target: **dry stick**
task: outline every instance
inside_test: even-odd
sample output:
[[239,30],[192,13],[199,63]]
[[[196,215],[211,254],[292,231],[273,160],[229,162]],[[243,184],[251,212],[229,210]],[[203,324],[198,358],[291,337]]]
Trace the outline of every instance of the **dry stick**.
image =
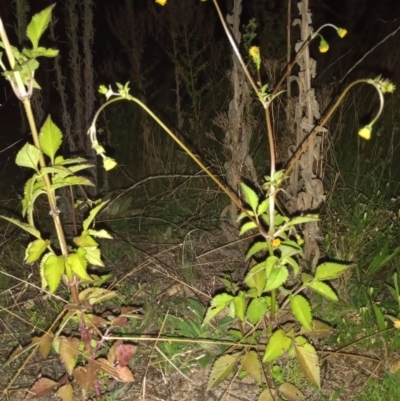
[[358,64],[359,64],[372,52],[379,46],[382,44],[392,36],[393,36],[400,30],[400,26],[393,31],[393,32],[388,35],[381,41],[377,44],[370,50],[366,53],[353,65],[339,82],[343,82],[343,81],[350,73],[350,72],[354,70]]

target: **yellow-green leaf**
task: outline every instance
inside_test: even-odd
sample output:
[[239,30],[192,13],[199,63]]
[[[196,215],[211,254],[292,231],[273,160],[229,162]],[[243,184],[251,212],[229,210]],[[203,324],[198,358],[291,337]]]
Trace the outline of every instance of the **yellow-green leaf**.
[[311,308],[309,303],[302,295],[296,295],[290,298],[290,306],[293,314],[296,318],[298,322],[307,328],[307,329],[312,330],[312,321]]
[[32,263],[39,259],[43,253],[46,249],[50,242],[49,240],[38,239],[34,241],[29,243],[25,251],[25,262],[28,263]]
[[60,129],[54,124],[52,120],[50,115],[49,115],[43,125],[40,132],[39,139],[40,144],[42,151],[51,159],[52,165],[54,162],[54,158],[62,143],[63,136]]
[[327,263],[323,263],[317,267],[315,275],[315,279],[322,280],[326,280],[335,279],[339,277],[342,273],[351,267],[352,266],[344,264],[329,262],[325,262]]
[[48,284],[50,293],[54,293],[57,289],[60,283],[62,276],[65,271],[65,260],[63,256],[56,256],[51,254],[47,254],[42,258],[41,267],[42,265],[43,274],[47,284]]
[[69,267],[79,278],[88,280],[90,277],[87,272],[87,262],[84,256],[85,252],[82,252],[82,248],[79,248],[77,252],[78,253],[70,253],[67,258],[66,262]]
[[104,202],[103,202],[98,205],[93,209],[90,211],[89,216],[85,219],[83,223],[83,227],[84,231],[86,231],[90,228],[89,227],[99,212],[109,201],[108,200]]
[[275,360],[284,354],[284,352],[288,351],[291,345],[291,338],[287,337],[285,331],[281,329],[277,329],[272,335],[270,339],[267,344],[263,358],[264,363],[270,362]]
[[25,167],[33,169],[37,171],[38,171],[38,164],[41,154],[40,150],[32,144],[26,143],[21,150],[17,154],[15,163],[19,166],[21,167]]
[[254,350],[250,350],[247,354],[242,357],[241,361],[242,369],[248,373],[256,382],[257,384],[261,384],[262,380],[262,367],[259,359],[257,354]]
[[329,299],[333,301],[338,301],[338,298],[336,294],[331,287],[327,284],[323,282],[315,281],[311,282],[307,285],[307,286],[317,292]]
[[229,355],[224,355],[218,358],[215,362],[211,370],[208,382],[207,389],[208,390],[214,389],[228,377],[233,371],[235,367],[240,356],[240,353],[237,353]]
[[285,266],[280,266],[282,267],[275,268],[272,270],[267,281],[264,291],[270,291],[276,289],[282,285],[284,283],[285,283],[289,275],[288,270]]
[[296,337],[294,344],[295,344],[296,355],[301,368],[305,376],[310,382],[314,384],[320,389],[320,367],[317,353],[314,347],[303,337],[299,336],[300,337]]
[[34,49],[38,47],[38,43],[45,30],[46,30],[51,20],[52,11],[55,5],[55,3],[40,12],[34,15],[27,28],[26,34],[28,38],[31,42]]

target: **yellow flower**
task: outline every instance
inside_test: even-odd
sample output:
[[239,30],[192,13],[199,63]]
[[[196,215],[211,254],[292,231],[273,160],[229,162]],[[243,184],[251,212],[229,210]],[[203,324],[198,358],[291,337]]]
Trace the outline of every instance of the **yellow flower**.
[[249,54],[256,66],[257,70],[260,70],[261,61],[260,52],[260,48],[257,46],[252,46],[249,50]]
[[282,241],[278,238],[274,238],[276,239],[273,239],[272,244],[273,248],[274,246],[275,248],[280,246],[281,242]]
[[342,28],[337,28],[337,32],[340,38],[344,38],[347,34],[348,33],[346,29]]
[[396,320],[394,323],[394,327],[397,329],[400,329],[400,320]]
[[366,140],[369,140],[371,137],[372,130],[372,126],[368,125],[362,128],[358,131],[358,135],[362,138]]
[[162,6],[164,6],[167,2],[167,0],[155,0],[156,2],[157,3],[161,5]]
[[379,82],[382,93],[392,93],[394,92],[396,88],[394,84],[388,80],[386,79],[384,79]]
[[319,47],[319,51],[322,53],[326,53],[329,49],[329,45],[321,36],[321,41]]
[[117,166],[117,162],[113,159],[109,157],[105,157],[103,161],[103,166],[106,171],[110,171],[111,170]]
[[260,50],[258,46],[252,46],[249,50],[249,54],[255,62],[258,59],[260,59]]

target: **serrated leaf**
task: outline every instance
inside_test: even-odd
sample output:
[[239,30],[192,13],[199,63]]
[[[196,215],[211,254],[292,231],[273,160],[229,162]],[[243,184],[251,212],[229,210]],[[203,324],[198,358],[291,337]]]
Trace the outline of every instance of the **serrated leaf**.
[[285,331],[281,329],[277,329],[272,335],[267,344],[263,358],[263,362],[266,363],[271,362],[275,360],[281,356],[287,351],[288,351],[291,345],[291,338],[287,337]]
[[73,238],[73,242],[79,247],[87,247],[98,246],[98,243],[89,235],[88,231],[83,231],[81,236],[75,237]]
[[247,203],[251,208],[253,212],[256,212],[258,206],[259,198],[257,194],[254,190],[243,183],[241,183],[242,190],[245,196],[245,199]]
[[104,267],[105,266],[101,258],[101,252],[99,248],[97,247],[86,247],[84,248],[86,252],[85,254],[85,258],[88,262],[94,266]]
[[297,275],[299,272],[299,266],[296,260],[290,257],[283,257],[280,262],[281,262],[282,265],[290,265],[292,268],[295,275]]
[[19,221],[19,220],[0,215],[0,219],[1,218],[19,227],[33,236],[39,239],[41,239],[41,234],[39,230],[30,225]]
[[236,353],[231,355],[224,355],[218,358],[215,362],[211,370],[209,378],[207,387],[207,391],[215,388],[227,378],[233,371],[235,367],[240,356],[240,353]]
[[77,360],[79,345],[80,342],[78,338],[67,338],[65,337],[61,339],[60,346],[59,350],[60,358],[69,375],[71,375],[75,367]]
[[113,238],[107,231],[103,229],[99,230],[89,229],[87,233],[94,237],[99,238],[109,239],[113,239]]
[[304,395],[297,387],[290,383],[286,382],[279,386],[279,390],[280,394],[282,394],[286,400],[291,401],[301,401],[305,400],[305,396]]
[[301,278],[302,279],[302,283],[306,285],[311,282],[314,278],[313,276],[307,273],[302,273]]
[[325,323],[319,320],[313,318],[312,323],[312,330],[307,329],[303,326],[301,327],[300,334],[305,334],[309,337],[325,338],[331,336],[332,334],[332,327]]
[[312,331],[312,321],[311,308],[309,302],[301,295],[296,295],[290,298],[290,306],[293,314],[296,318],[298,322],[308,329]]
[[50,379],[42,377],[43,378],[38,379],[30,389],[25,398],[27,400],[33,399],[36,398],[40,398],[49,395],[58,384],[58,383]]
[[41,154],[40,150],[33,145],[28,143],[26,143],[23,147],[18,153],[16,157],[15,163],[19,166],[21,167],[25,167],[33,169],[38,172],[38,165]]
[[48,284],[50,293],[54,293],[57,289],[61,281],[62,276],[65,271],[65,260],[63,256],[56,256],[49,253],[42,258],[41,264],[41,268],[45,279],[47,284]]
[[314,384],[320,389],[320,367],[317,353],[313,346],[303,337],[299,336],[301,337],[296,337],[295,344],[296,355],[301,368],[305,376],[310,382]]
[[261,298],[256,298],[251,301],[247,309],[246,316],[249,322],[253,324],[254,325],[258,323],[265,315],[267,311],[269,306],[266,299],[263,297]]
[[260,296],[264,290],[264,289],[266,282],[266,273],[265,262],[262,262],[252,267],[247,274],[244,280],[245,284],[250,288],[255,288],[257,291],[257,295]]
[[266,242],[264,241],[260,242],[257,242],[252,245],[246,254],[245,260],[247,261],[249,259],[254,255],[259,252],[264,250],[268,249],[268,246]]
[[257,224],[251,221],[244,223],[241,227],[239,234],[239,236],[240,236],[253,229],[257,229],[258,228]]
[[207,311],[206,315],[203,322],[203,325],[208,324],[210,320],[220,313],[221,311],[231,303],[234,297],[232,295],[225,293],[224,293],[216,295],[211,301],[211,304]]
[[331,287],[327,284],[323,282],[315,281],[311,281],[307,286],[327,298],[333,301],[338,301],[338,298],[336,294]]
[[348,265],[330,262],[325,262],[327,263],[323,263],[317,267],[315,275],[315,279],[320,280],[329,280],[338,278],[342,273],[351,267],[352,266]]
[[268,279],[272,271],[275,267],[279,259],[277,256],[273,255],[268,257],[265,262],[266,274],[266,276]]
[[90,211],[89,216],[85,219],[83,223],[83,227],[84,231],[87,231],[92,222],[95,218],[96,216],[99,212],[109,201],[108,200],[104,202],[103,202],[98,205],[93,209]]
[[262,213],[266,213],[269,208],[270,201],[269,197],[268,197],[260,203],[257,209],[257,214],[258,216],[264,214]]
[[46,30],[51,20],[52,13],[53,7],[54,9],[55,3],[40,12],[34,15],[27,28],[26,34],[28,38],[31,42],[34,49],[38,48],[38,43],[45,30]]
[[65,159],[64,158],[62,155],[55,157],[55,165],[66,165],[82,163],[87,162],[87,159],[80,157]]
[[88,179],[84,177],[76,176],[72,176],[68,177],[64,177],[55,179],[50,187],[54,190],[62,188],[68,186],[80,185],[83,186],[94,186],[94,184]]
[[88,280],[90,277],[87,272],[87,262],[84,256],[86,252],[82,252],[82,248],[79,248],[77,252],[75,253],[70,253],[66,259],[66,263],[69,267],[79,278]]
[[49,115],[43,125],[40,131],[39,140],[42,151],[51,159],[52,165],[54,162],[54,158],[62,143],[63,136],[60,129],[54,124],[52,120],[50,115]]
[[285,266],[281,266],[281,267],[273,269],[267,281],[264,291],[270,291],[276,289],[282,285],[284,283],[285,283],[289,275],[288,270]]
[[30,242],[26,248],[25,253],[25,262],[29,264],[34,262],[39,259],[50,243],[50,241],[49,240],[37,239],[36,241]]
[[245,296],[245,295],[242,290],[241,292],[240,290],[239,294],[234,297],[232,301],[235,309],[235,317],[239,318],[242,322],[244,320],[246,303]]
[[255,380],[257,384],[261,384],[262,380],[262,367],[259,359],[257,354],[254,350],[250,350],[247,354],[242,357],[241,362],[242,369],[246,371],[250,377],[251,377]]

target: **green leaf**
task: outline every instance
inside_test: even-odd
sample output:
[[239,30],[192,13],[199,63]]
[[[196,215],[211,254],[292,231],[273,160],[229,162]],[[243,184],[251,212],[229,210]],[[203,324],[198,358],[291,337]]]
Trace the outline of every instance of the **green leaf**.
[[256,325],[265,315],[267,311],[269,306],[266,298],[262,297],[263,298],[256,298],[251,301],[247,309],[246,316],[248,320],[251,324]]
[[290,228],[296,225],[298,225],[310,222],[316,222],[320,220],[317,215],[308,215],[304,216],[301,216],[295,217],[291,219],[282,227],[282,231],[286,231]]
[[241,183],[241,185],[243,192],[245,196],[245,199],[247,203],[251,208],[253,212],[257,212],[256,211],[258,207],[259,199],[257,194],[254,190],[243,183]]
[[310,382],[314,384],[320,389],[320,369],[318,357],[317,353],[313,346],[304,338],[304,337],[300,336],[295,338],[295,345],[296,355],[301,368],[305,376]]
[[55,3],[34,16],[33,17],[27,28],[26,34],[28,38],[31,42],[34,49],[38,48],[38,43],[45,30],[46,30],[51,20],[52,13],[53,7],[54,9]]
[[61,281],[62,276],[65,271],[65,260],[63,256],[56,256],[49,253],[43,257],[41,264],[41,268],[44,276],[48,284],[50,293],[54,293],[57,289]]
[[284,354],[284,352],[288,351],[291,345],[291,340],[282,329],[277,329],[272,335],[267,344],[263,358],[263,363],[267,363],[275,360]]
[[380,270],[400,253],[400,247],[397,247],[390,255],[389,252],[389,242],[386,242],[384,246],[379,253],[377,253],[372,261],[369,266],[367,271],[367,275],[372,275],[376,273]]
[[318,266],[316,270],[315,279],[320,280],[329,280],[338,278],[342,273],[351,267],[351,266],[352,265],[329,262],[325,262]]
[[34,262],[39,259],[50,243],[50,241],[41,239],[38,239],[34,241],[29,243],[25,251],[25,262],[29,264]]
[[257,209],[257,214],[258,216],[263,214],[266,213],[269,209],[270,200],[269,197],[268,197],[260,203]]
[[113,239],[111,235],[105,230],[103,229],[99,230],[89,229],[88,232],[91,236],[98,238],[111,239]]
[[108,200],[106,201],[101,203],[91,210],[88,217],[84,220],[83,225],[83,230],[86,231],[90,228],[89,227],[99,212],[109,201]]
[[75,237],[73,238],[73,242],[79,247],[96,247],[99,245],[98,244],[90,235],[89,236],[87,231],[83,231],[81,236]]
[[207,311],[206,315],[203,322],[203,325],[208,324],[211,319],[213,318],[218,314],[226,307],[230,304],[234,297],[232,295],[225,293],[224,293],[216,295],[211,301],[211,304]]
[[82,248],[79,248],[77,252],[75,253],[70,253],[66,259],[66,263],[68,267],[72,270],[72,272],[76,274],[79,278],[88,280],[91,278],[90,277],[87,272],[87,262],[84,256],[85,252],[82,252]]
[[313,276],[307,273],[302,273],[301,277],[302,281],[303,284],[306,285],[311,282],[314,278]]
[[82,163],[87,162],[87,159],[79,157],[68,159],[63,159],[65,158],[61,155],[55,158],[55,165],[66,165]]
[[262,380],[262,367],[257,354],[254,350],[250,350],[247,354],[242,357],[241,361],[241,365],[242,369],[246,371],[249,375],[251,377],[255,380],[257,384],[261,384]]
[[248,251],[245,258],[246,261],[252,257],[252,256],[261,251],[268,249],[268,246],[266,242],[264,241],[260,242],[257,242],[252,245]]
[[379,329],[379,331],[383,331],[387,329],[386,322],[384,317],[380,309],[376,304],[375,302],[372,302],[372,304],[374,311],[376,319],[377,324]]
[[21,150],[17,154],[15,163],[19,166],[21,167],[25,167],[33,169],[38,172],[38,165],[41,154],[41,152],[38,148],[31,144],[27,143],[26,143]]
[[266,272],[266,276],[268,279],[272,271],[276,266],[279,259],[277,256],[273,255],[268,257],[265,262]]
[[76,185],[89,186],[94,186],[94,184],[88,179],[84,177],[74,176],[69,176],[71,177],[67,177],[58,179],[58,178],[54,180],[52,186],[51,184],[51,188],[54,190],[59,189],[63,187]]
[[24,48],[22,53],[28,57],[29,58],[45,57],[49,58],[53,58],[57,56],[58,56],[59,52],[57,49],[45,48],[40,46],[35,49],[28,49]]
[[257,224],[251,221],[250,221],[243,224],[240,230],[239,236],[240,236],[253,229],[257,229],[258,228]]
[[28,224],[21,222],[20,221],[13,218],[5,217],[7,216],[1,216],[0,214],[0,218],[1,218],[8,221],[13,224],[19,227],[38,239],[41,239],[41,233],[34,227]]
[[290,306],[293,314],[299,323],[308,329],[312,331],[312,321],[311,308],[309,303],[302,295],[296,295],[290,298]]
[[276,289],[282,285],[287,280],[288,276],[289,275],[288,270],[285,266],[280,266],[282,267],[274,268],[272,271],[267,281],[264,291],[270,291]]
[[244,320],[246,303],[245,295],[243,291],[240,291],[238,295],[234,297],[233,302],[233,303],[235,310],[235,317],[239,318],[242,322]]
[[283,257],[280,262],[281,264],[286,265],[290,265],[293,269],[295,275],[297,275],[299,272],[299,266],[296,260],[290,257]]
[[211,370],[209,378],[207,387],[207,391],[215,388],[227,378],[233,371],[235,367],[240,356],[240,353],[236,353],[231,355],[224,355],[217,359],[214,364]]
[[54,124],[52,120],[50,115],[49,115],[43,125],[40,131],[39,140],[42,151],[51,159],[52,164],[54,164],[54,160],[55,156],[61,145],[63,136],[60,129]]
[[104,267],[104,264],[101,259],[101,251],[95,246],[93,247],[86,247],[84,248],[86,252],[84,256],[87,261],[91,264],[95,266]]
[[302,249],[296,242],[292,241],[283,241],[279,248],[281,251],[281,257],[290,257],[294,255],[301,254],[302,254]]
[[321,282],[315,281],[311,281],[307,286],[317,292],[329,299],[333,301],[338,301],[338,298],[336,294],[333,290],[328,284]]
[[244,280],[245,284],[250,288],[256,288],[258,296],[262,296],[261,295],[264,290],[264,289],[266,282],[266,275],[265,262],[262,262],[252,267],[248,273],[247,274]]

